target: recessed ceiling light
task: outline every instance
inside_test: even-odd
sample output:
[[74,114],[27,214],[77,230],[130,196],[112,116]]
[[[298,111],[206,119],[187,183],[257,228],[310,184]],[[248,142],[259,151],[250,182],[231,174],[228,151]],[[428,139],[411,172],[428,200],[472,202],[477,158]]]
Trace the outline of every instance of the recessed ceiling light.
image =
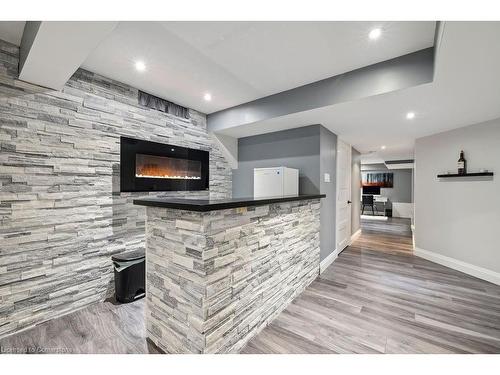
[[207,101],[211,101],[212,97],[210,93],[205,93],[204,96],[204,100]]
[[377,39],[381,36],[382,30],[380,28],[376,28],[372,30],[371,30],[369,34],[369,38],[372,40],[376,40]]
[[409,119],[414,119],[415,117],[415,113],[413,112],[409,112],[406,114],[406,118]]
[[135,64],[135,66],[136,70],[141,72],[146,70],[146,66],[144,62],[142,61],[137,61]]
[[383,144],[381,147],[382,150],[385,150],[386,148],[385,144],[384,146]]

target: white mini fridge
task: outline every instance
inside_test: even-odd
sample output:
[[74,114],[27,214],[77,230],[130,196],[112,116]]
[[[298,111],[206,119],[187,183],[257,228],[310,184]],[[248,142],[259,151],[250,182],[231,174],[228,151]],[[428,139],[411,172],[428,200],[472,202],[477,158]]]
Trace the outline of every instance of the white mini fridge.
[[299,170],[285,167],[272,167],[270,168],[254,168],[254,198],[277,197],[299,195]]

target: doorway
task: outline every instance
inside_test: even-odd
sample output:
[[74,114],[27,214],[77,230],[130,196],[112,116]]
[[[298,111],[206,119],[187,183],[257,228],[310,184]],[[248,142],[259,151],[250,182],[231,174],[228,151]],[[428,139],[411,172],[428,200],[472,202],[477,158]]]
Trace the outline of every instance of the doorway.
[[349,245],[351,237],[351,146],[343,141],[338,140],[337,147],[337,175],[336,182],[337,180],[336,223],[336,243],[338,254]]

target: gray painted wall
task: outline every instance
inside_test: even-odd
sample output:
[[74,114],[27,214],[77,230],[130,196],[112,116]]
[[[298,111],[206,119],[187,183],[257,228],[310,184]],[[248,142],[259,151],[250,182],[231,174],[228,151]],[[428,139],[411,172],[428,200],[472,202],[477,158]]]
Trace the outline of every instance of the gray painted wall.
[[361,191],[360,189],[361,185],[361,153],[354,148],[352,148],[352,156],[351,161],[352,165],[351,176],[352,177],[351,184],[352,189],[351,194],[351,198],[352,202],[351,207],[351,233],[353,234],[360,229],[360,199]]
[[207,116],[208,129],[213,132],[267,119],[313,109],[402,89],[426,83],[432,82],[434,69],[434,48],[432,47],[365,67],[286,91],[213,113]]
[[[500,227],[500,179],[498,175],[500,160],[500,119],[495,120],[418,139],[416,143],[415,198],[415,241],[418,248],[442,255],[496,272],[500,272],[500,257],[498,237],[498,231]],[[455,171],[460,150],[464,150],[469,172],[485,169],[498,173],[491,180],[482,181],[476,180],[450,180],[438,181],[436,174]]]
[[[336,178],[337,136],[327,129],[322,126],[320,128],[320,192],[327,195],[321,201],[321,224],[320,239],[321,243],[320,260],[324,259],[335,250],[336,246]],[[330,182],[325,182],[324,173],[330,173]]]
[[238,139],[238,169],[233,171],[233,197],[253,197],[253,168],[266,167],[284,166],[299,169],[299,194],[314,194],[320,192],[320,125],[312,125],[310,126]]
[[[283,166],[299,169],[299,193],[304,194],[324,193],[328,196],[322,200],[321,217],[321,260],[327,257],[335,248],[335,223],[336,205],[335,201],[336,191],[335,177],[336,173],[336,146],[337,139],[336,135],[320,125],[309,126],[249,137],[240,138],[238,142],[238,169],[233,170],[233,197],[246,197],[253,196],[253,168]],[[324,173],[330,173],[331,183],[324,183]]]
[[363,178],[369,172],[386,172],[393,173],[394,183],[394,188],[381,188],[381,195],[388,197],[390,202],[413,203],[412,194],[412,169],[398,169],[390,170],[383,164],[363,164],[361,168]]
[[[0,218],[0,337],[73,311],[91,303],[102,301],[114,292],[112,257],[115,253],[145,248],[145,208],[132,204],[135,198],[158,195],[174,197],[222,198],[231,196],[231,169],[207,133],[205,115],[190,109],[190,119],[182,119],[138,105],[137,89],[84,70],[78,70],[60,92],[17,81],[19,48],[0,40]],[[119,193],[120,139],[121,135],[210,151],[210,191],[150,193]]]

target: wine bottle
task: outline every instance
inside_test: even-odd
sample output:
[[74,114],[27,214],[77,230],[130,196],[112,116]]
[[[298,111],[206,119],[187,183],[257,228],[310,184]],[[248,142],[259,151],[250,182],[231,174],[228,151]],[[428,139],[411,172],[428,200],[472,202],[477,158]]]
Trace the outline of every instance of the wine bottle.
[[460,153],[460,158],[459,156],[457,167],[458,165],[458,174],[463,175],[467,174],[466,169],[466,160],[464,157],[464,153],[463,149]]

